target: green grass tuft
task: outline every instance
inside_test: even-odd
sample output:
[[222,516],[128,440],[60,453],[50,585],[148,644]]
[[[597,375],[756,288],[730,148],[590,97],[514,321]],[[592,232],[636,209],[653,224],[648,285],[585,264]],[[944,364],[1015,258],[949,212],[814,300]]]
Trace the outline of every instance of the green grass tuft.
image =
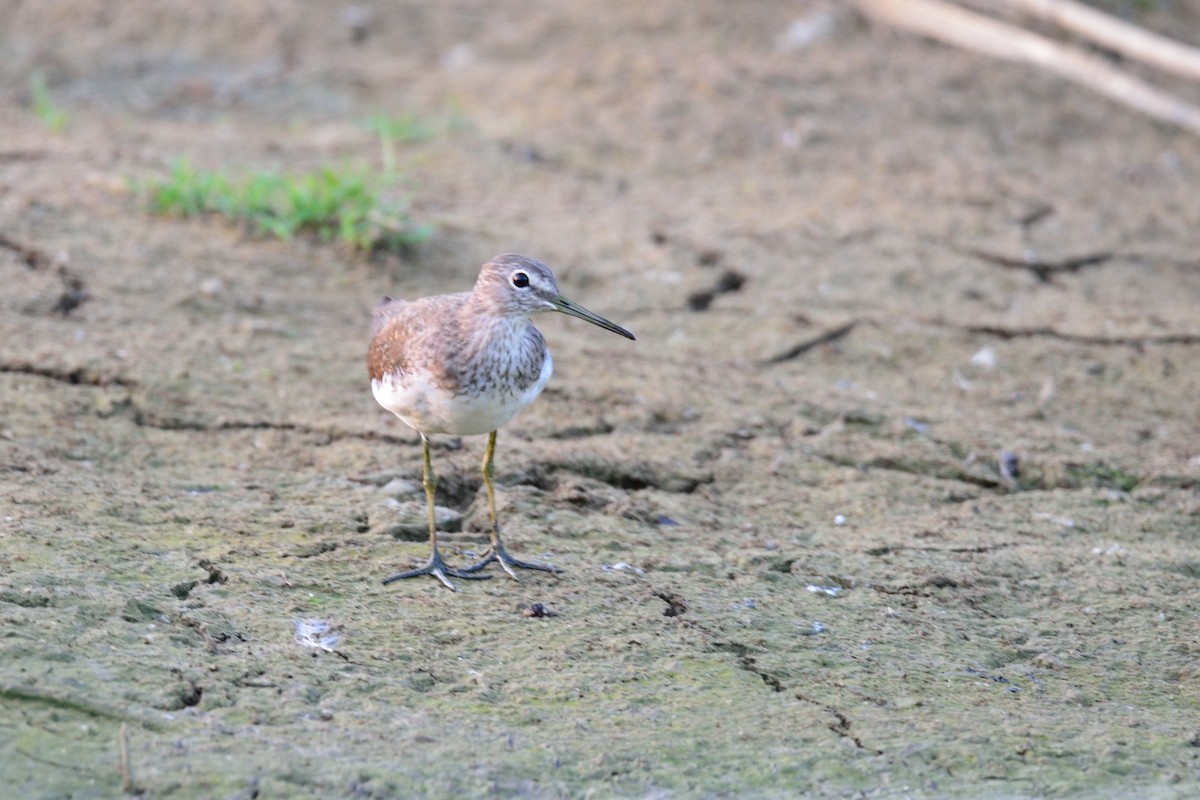
[[1067,466],[1067,473],[1080,485],[1114,489],[1127,493],[1132,491],[1142,482],[1142,478],[1119,467],[1101,463],[1091,464],[1072,464]]
[[30,79],[30,94],[33,110],[36,116],[54,133],[63,133],[71,120],[69,114],[55,103],[50,93],[43,75],[39,72],[32,75]]
[[286,240],[300,234],[312,235],[324,241],[339,241],[358,251],[403,250],[429,238],[432,226],[414,224],[408,215],[406,202],[386,198],[385,193],[397,182],[391,170],[376,174],[365,169],[327,168],[296,176],[261,171],[233,178],[222,172],[195,169],[184,159],[176,160],[168,178],[141,187],[153,213],[191,217],[214,214],[246,224],[254,233]]

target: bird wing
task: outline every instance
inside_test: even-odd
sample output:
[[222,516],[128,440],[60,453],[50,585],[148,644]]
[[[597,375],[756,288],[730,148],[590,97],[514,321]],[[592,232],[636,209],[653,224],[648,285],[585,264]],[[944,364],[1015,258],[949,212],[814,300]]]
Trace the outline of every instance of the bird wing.
[[379,304],[374,311],[371,335],[374,336],[386,325],[388,321],[407,305],[406,301],[387,296],[383,296]]

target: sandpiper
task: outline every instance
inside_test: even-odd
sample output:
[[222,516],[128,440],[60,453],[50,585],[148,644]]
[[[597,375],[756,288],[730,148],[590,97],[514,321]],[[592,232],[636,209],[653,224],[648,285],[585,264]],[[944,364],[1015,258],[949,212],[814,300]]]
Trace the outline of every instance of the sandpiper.
[[[378,403],[420,434],[424,459],[424,487],[427,504],[431,554],[423,566],[388,577],[383,583],[429,574],[453,590],[450,578],[487,578],[478,572],[495,560],[514,579],[514,568],[555,571],[551,566],[514,559],[503,547],[497,521],[492,471],[497,431],[542,392],[552,373],[552,359],[539,330],[530,321],[533,313],[559,310],[632,340],[632,333],[568,300],[560,293],[552,269],[535,259],[512,253],[498,256],[484,264],[472,291],[426,297],[411,302],[385,297],[376,310],[367,359],[373,394]],[[481,466],[491,524],[490,545],[476,564],[462,568],[449,568],[438,552],[434,505],[436,478],[431,464],[429,434],[465,435],[489,434]]]

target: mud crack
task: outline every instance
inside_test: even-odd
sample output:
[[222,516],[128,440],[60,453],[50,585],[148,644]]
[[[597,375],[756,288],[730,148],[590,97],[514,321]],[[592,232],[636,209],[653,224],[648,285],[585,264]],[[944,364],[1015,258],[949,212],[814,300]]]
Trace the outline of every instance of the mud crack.
[[1051,283],[1056,275],[1076,273],[1088,267],[1101,266],[1114,258],[1116,254],[1111,251],[1101,251],[1055,260],[1042,260],[1031,255],[1026,257],[1014,257],[988,251],[980,248],[962,247],[947,242],[947,247],[956,252],[974,257],[1003,268],[1028,271],[1041,283]]
[[52,258],[43,251],[35,247],[17,241],[3,234],[0,234],[0,247],[13,253],[31,270],[37,270],[49,265],[53,262]]
[[938,317],[914,317],[857,318],[795,345],[761,362],[760,366],[769,366],[802,356],[820,345],[845,337],[860,325],[885,326],[920,325],[972,334],[995,337],[1004,340],[1044,338],[1070,343],[1111,347],[1128,347],[1139,349],[1155,345],[1200,345],[1200,332],[1185,332],[1156,335],[1101,335],[1063,331],[1047,326],[1014,327],[991,324],[964,324]]
[[555,462],[548,462],[543,465],[550,472],[563,471],[600,481],[617,489],[628,491],[652,489],[681,494],[691,494],[701,486],[713,482],[712,473],[693,475],[670,472],[651,463],[641,462],[628,463],[596,458],[581,457]]
[[863,320],[855,319],[824,332],[812,338],[800,342],[783,351],[760,362],[761,366],[772,366],[776,364],[795,359],[822,345],[839,340],[850,334]]
[[[680,620],[687,627],[698,632],[705,638],[708,649],[718,652],[726,652],[735,656],[739,668],[759,678],[763,684],[776,693],[789,694],[794,699],[817,707],[832,717],[833,721],[826,726],[830,731],[854,744],[856,748],[874,755],[883,755],[882,750],[865,746],[859,736],[851,732],[852,722],[848,716],[833,705],[809,696],[801,691],[790,689],[779,676],[758,664],[751,652],[751,648],[745,644],[718,636],[715,631],[694,619]],[[661,598],[666,592],[656,593]]]
[[[66,316],[90,298],[82,278],[63,263],[58,263],[55,273],[63,286],[63,290],[50,311]],[[57,260],[38,248],[22,243],[0,234],[0,247],[14,253],[21,262],[32,271],[42,271],[55,264]]]
[[86,367],[67,368],[36,365],[26,361],[0,361],[0,373],[13,374],[25,374],[63,382],[72,385],[97,386],[117,385],[131,388],[139,385],[134,380],[120,375],[108,374]]
[[960,327],[966,332],[993,336],[1007,340],[1022,338],[1048,338],[1069,342],[1107,346],[1120,346],[1142,348],[1148,345],[1192,344],[1200,343],[1200,334],[1186,333],[1151,336],[1102,336],[1061,332],[1049,327],[1012,328],[988,325],[969,325]]
[[[397,444],[413,444],[413,438],[373,431],[349,431],[284,421],[262,420],[220,420],[212,422],[161,415],[145,408],[136,408],[133,414],[133,422],[140,427],[171,431],[212,432],[254,430],[278,430],[325,437],[327,444],[348,438]],[[38,365],[25,361],[0,361],[0,374],[17,374],[34,376],[61,382],[69,385],[95,387],[120,386],[131,390],[141,388],[141,384],[135,379],[118,374],[107,373],[88,367],[75,367],[71,368]]]
[[986,324],[974,325],[957,323],[940,318],[915,318],[909,321],[938,328],[994,337],[1004,340],[1031,338],[1043,338],[1072,343],[1105,346],[1130,347],[1139,349],[1152,345],[1187,345],[1200,344],[1200,333],[1181,333],[1139,336],[1110,336],[1065,332],[1047,326],[1013,327]]
[[396,444],[413,444],[413,438],[372,431],[350,431],[314,426],[303,423],[267,420],[221,420],[210,422],[200,420],[161,416],[145,409],[139,409],[134,416],[134,421],[138,426],[170,431],[197,432],[213,432],[259,430],[270,430],[324,437],[325,445],[345,439],[354,439],[368,441],[379,441]]
[[738,660],[738,667],[756,676],[762,680],[764,684],[776,692],[786,692],[786,687],[780,679],[769,671],[762,668],[757,664],[755,658],[749,655],[750,651],[749,647],[740,643],[731,641],[715,641],[709,646],[712,650],[732,653]]
[[813,452],[814,456],[834,465],[859,469],[881,469],[943,480],[948,480],[966,483],[997,491],[1006,491],[1009,487],[998,478],[973,474],[951,464],[899,459],[881,456],[866,460],[860,460],[836,454]]
[[152,730],[161,730],[165,727],[150,714],[136,711],[128,706],[122,707],[113,706],[104,701],[66,693],[50,687],[0,683],[0,698],[6,698],[10,700],[36,703],[101,719],[107,719],[119,722],[130,722]]
[[723,650],[735,654],[740,668],[760,678],[766,686],[778,693],[790,692],[796,700],[816,706],[833,717],[834,721],[826,725],[829,730],[839,736],[850,741],[859,749],[880,756],[884,751],[865,746],[860,738],[851,732],[852,723],[848,716],[832,705],[811,697],[799,691],[789,690],[779,677],[758,665],[755,659],[749,655],[749,648],[737,642],[720,642],[713,645],[714,649]]
[[1008,548],[1021,546],[1019,542],[1004,542],[991,545],[986,545],[955,547],[932,547],[901,545],[886,545],[865,550],[865,554],[873,556],[880,556],[907,551],[967,554],[985,554]]
[[882,750],[865,746],[860,738],[851,732],[852,724],[848,717],[831,705],[797,692],[794,696],[800,700],[817,706],[833,716],[835,721],[827,726],[833,733],[853,743],[856,748],[875,755],[883,755]]

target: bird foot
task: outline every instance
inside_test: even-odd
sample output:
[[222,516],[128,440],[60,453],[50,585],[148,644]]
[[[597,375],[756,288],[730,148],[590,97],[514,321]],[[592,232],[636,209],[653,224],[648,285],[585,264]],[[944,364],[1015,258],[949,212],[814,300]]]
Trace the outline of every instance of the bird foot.
[[452,591],[456,591],[456,587],[450,581],[447,576],[465,579],[489,579],[491,575],[470,574],[469,570],[454,569],[445,564],[436,549],[423,566],[407,571],[395,574],[382,581],[384,585],[401,580],[426,575],[434,576]]
[[549,565],[533,562],[528,562],[517,559],[508,554],[502,544],[496,542],[487,548],[480,559],[473,565],[459,569],[458,572],[467,574],[471,576],[493,562],[498,562],[507,574],[515,580],[518,579],[513,568],[543,571],[554,573],[559,570]]

